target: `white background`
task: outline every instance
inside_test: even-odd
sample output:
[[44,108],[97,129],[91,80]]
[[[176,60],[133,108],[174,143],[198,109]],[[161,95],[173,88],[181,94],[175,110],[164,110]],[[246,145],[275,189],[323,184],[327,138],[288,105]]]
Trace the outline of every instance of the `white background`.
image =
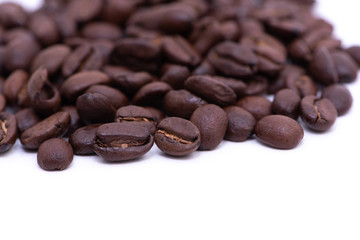
[[[68,170],[60,172],[47,172],[40,169],[36,162],[36,153],[26,153],[18,142],[10,152],[0,156],[0,239],[62,239],[165,239],[169,240],[216,239],[272,239],[281,240],[360,239],[360,147],[359,143],[360,125],[360,80],[348,86],[354,97],[353,109],[346,115],[338,119],[334,127],[328,133],[316,134],[306,131],[302,143],[294,150],[284,151],[268,148],[253,140],[243,143],[223,142],[215,151],[195,153],[186,159],[175,159],[166,157],[155,148],[139,161],[127,163],[113,164],[106,163],[96,157],[76,157]],[[343,40],[345,46],[360,44],[360,2],[353,0],[318,0],[317,12],[335,25],[335,34]],[[26,1],[27,5],[36,5],[36,1]]]

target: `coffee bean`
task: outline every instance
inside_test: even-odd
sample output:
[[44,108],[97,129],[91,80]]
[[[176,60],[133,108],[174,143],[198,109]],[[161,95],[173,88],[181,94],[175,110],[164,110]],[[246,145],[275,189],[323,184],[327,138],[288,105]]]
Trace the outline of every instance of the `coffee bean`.
[[348,54],[344,51],[332,51],[331,54],[334,60],[336,67],[337,72],[338,74],[339,82],[342,83],[347,83],[355,81],[356,80],[357,76],[358,67],[355,61],[351,58],[349,54]]
[[69,105],[65,105],[60,108],[60,111],[63,111],[69,113],[71,121],[69,128],[63,136],[65,137],[69,137],[75,130],[82,126],[83,126],[83,122],[82,122],[75,106]]
[[143,87],[139,89],[133,98],[133,104],[137,105],[148,106],[161,106],[164,95],[169,91],[172,90],[171,86],[164,82],[153,82],[143,86]]
[[40,146],[38,150],[37,157],[37,162],[40,167],[45,170],[49,171],[60,170],[60,171],[66,169],[71,163],[73,159],[73,154],[74,156],[73,150],[70,144],[64,140],[60,138],[53,138],[43,142]]
[[109,98],[102,94],[98,93],[85,93],[77,98],[76,104],[76,108],[81,120],[86,124],[99,123],[103,123],[112,122],[115,116],[116,109],[111,102]]
[[[232,89],[238,97],[242,97],[248,93],[246,93],[249,89],[249,84],[246,84],[242,81],[238,79],[231,78],[219,76],[211,76],[214,78],[220,81]],[[249,83],[249,82],[250,81],[246,82]]]
[[272,111],[274,114],[278,114],[286,116],[292,118],[296,120],[298,118],[299,112],[298,114],[299,105],[301,100],[299,95],[298,94],[298,93],[293,90],[289,89],[284,89],[279,91],[275,94],[274,99],[272,103]]
[[264,117],[272,114],[272,110],[271,107],[272,103],[266,98],[261,96],[248,96],[239,100],[236,104],[238,106],[243,108],[252,114],[256,120],[259,120]]
[[351,108],[353,100],[352,96],[349,90],[343,85],[337,84],[332,85],[328,86],[322,90],[322,98],[325,98],[330,100],[334,105],[336,109],[339,116],[343,115]]
[[116,112],[115,117],[115,121],[120,123],[124,122],[129,123],[133,123],[134,126],[139,125],[143,126],[148,129],[149,133],[153,135],[155,133],[158,122],[153,113],[146,109],[142,107],[133,105],[128,105],[130,106],[126,106],[119,108]]
[[41,121],[41,117],[35,112],[33,108],[25,108],[15,113],[15,116],[17,124],[18,132],[21,133],[30,128],[36,124]]
[[242,142],[246,140],[250,137],[254,130],[256,122],[256,119],[252,116],[253,115],[244,109],[236,106],[229,106],[224,109],[225,113],[227,114],[228,120],[228,126],[226,132],[225,139],[230,141],[237,142]]
[[125,95],[120,91],[114,88],[104,85],[94,85],[87,89],[85,93],[97,93],[101,94],[105,96],[109,99],[111,103],[115,108],[116,109],[120,108],[120,107],[128,105],[128,99],[126,95]]
[[322,132],[327,130],[332,127],[336,120],[337,116],[337,111],[335,107],[331,101],[325,98],[320,99],[315,96],[307,96],[302,99],[300,105],[300,115],[303,121],[309,129],[316,131]]
[[73,0],[69,2],[69,3],[66,10],[69,16],[73,18],[78,22],[85,22],[90,20],[96,17],[100,12],[102,4],[102,0]]
[[15,3],[11,3],[10,2],[6,3],[1,3],[0,6],[0,23],[4,26],[8,28],[25,26],[27,22],[27,18],[28,18],[27,14],[23,7]]
[[185,156],[197,150],[200,145],[200,133],[198,128],[191,122],[187,120],[180,118],[174,117],[166,118],[159,123],[158,128],[155,134],[155,142],[159,149],[169,155],[174,156]]
[[93,39],[105,39],[114,41],[119,39],[122,35],[122,33],[120,29],[117,25],[111,23],[105,22],[90,22],[83,27],[81,31],[82,36],[86,38]]
[[22,70],[17,70],[13,72],[12,72],[5,81],[4,86],[4,94],[9,103],[10,103],[17,106],[23,107],[30,106],[30,101],[27,89],[27,85],[29,76],[28,73]]
[[359,67],[360,65],[360,46],[353,46],[346,49],[346,51],[353,59],[357,64]]
[[135,127],[130,123],[110,123],[99,126],[96,132],[96,138],[95,143],[93,147],[94,152],[102,158],[107,161],[115,162],[118,161],[124,161],[131,160],[139,158],[145,154],[150,150],[153,145],[154,141],[153,137],[145,127],[139,125]]
[[24,148],[31,150],[37,150],[41,143],[51,138],[60,137],[66,132],[69,127],[71,122],[70,115],[66,112],[58,112],[41,121],[36,124],[22,133],[20,137],[20,141]]
[[4,112],[0,112],[0,153],[3,153],[7,151],[14,145],[17,138],[17,125],[15,116],[12,114]]
[[79,128],[71,134],[69,138],[69,142],[73,148],[74,154],[79,155],[94,155],[95,153],[92,148],[92,147],[95,143],[95,137],[97,128],[102,124],[91,124],[86,126]]
[[310,95],[316,95],[317,93],[317,87],[316,83],[309,77],[310,76],[304,75],[295,76],[297,75],[292,75],[285,79],[285,87],[293,90],[298,92],[300,95],[302,97]]
[[34,14],[30,17],[29,24],[29,28],[37,39],[43,44],[47,46],[53,44],[54,44],[58,41],[59,37],[59,33],[57,29],[57,27],[54,20],[49,16],[45,14],[39,12]]
[[242,96],[248,96],[263,95],[267,93],[268,91],[269,84],[267,78],[260,76],[255,76],[246,81],[246,88],[245,88],[243,93]]
[[212,150],[216,148],[220,144],[224,137],[227,129],[228,123],[227,115],[221,108],[213,104],[207,104],[196,109],[191,116],[190,121],[195,124],[198,128],[200,132],[201,136],[201,144],[198,150]]
[[303,138],[304,132],[302,128],[299,123],[291,118],[285,116],[279,115],[270,115],[263,118],[256,124],[255,131],[256,136],[259,140],[265,144],[275,148],[284,149],[291,149],[296,147],[300,142]]
[[120,0],[109,0],[104,3],[104,5],[102,11],[102,17],[106,20],[113,23],[117,24],[121,24],[125,22],[130,15],[135,11],[136,7],[136,2],[134,1]]
[[6,97],[2,94],[0,94],[0,112],[3,112],[5,110],[6,106]]
[[162,75],[160,81],[166,82],[167,83],[174,89],[180,89],[184,88],[184,83],[187,78],[190,77],[190,72],[188,68],[184,66],[171,64],[167,64],[163,66],[162,71]]
[[224,83],[210,76],[198,75],[200,76],[193,76],[188,78],[185,82],[185,88],[196,95],[197,95],[209,102],[214,103],[222,107],[230,105],[236,101],[237,97],[234,91]]
[[312,75],[316,80],[322,84],[327,85],[333,84],[339,82],[339,80],[335,62],[330,52],[327,48],[323,47],[320,47],[315,51],[314,56],[310,64],[310,70]]

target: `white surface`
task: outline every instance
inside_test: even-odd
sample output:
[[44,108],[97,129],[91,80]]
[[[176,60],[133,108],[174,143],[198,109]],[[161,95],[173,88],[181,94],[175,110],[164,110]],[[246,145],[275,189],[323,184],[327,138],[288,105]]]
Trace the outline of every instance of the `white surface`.
[[[0,239],[62,239],[153,239],[160,240],[225,239],[274,239],[279,240],[360,239],[360,148],[358,138],[360,131],[360,80],[348,86],[354,97],[353,109],[345,116],[340,118],[328,133],[316,134],[306,131],[304,140],[296,149],[288,151],[276,150],[262,146],[255,139],[241,144],[224,142],[213,152],[197,152],[187,159],[182,160],[165,157],[155,148],[139,161],[129,163],[113,164],[105,163],[95,157],[75,157],[70,168],[62,172],[44,172],[37,166],[35,153],[25,153],[19,143],[8,153],[0,156]],[[360,44],[360,34],[358,30],[360,2],[351,0],[318,0],[318,12],[335,24],[336,35],[344,41],[345,46]]]

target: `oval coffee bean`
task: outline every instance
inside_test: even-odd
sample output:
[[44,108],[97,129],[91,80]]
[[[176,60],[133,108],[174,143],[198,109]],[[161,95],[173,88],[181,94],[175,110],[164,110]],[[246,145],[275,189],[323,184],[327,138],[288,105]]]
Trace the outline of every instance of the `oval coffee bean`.
[[254,130],[256,123],[256,119],[252,116],[253,115],[244,109],[236,106],[229,106],[224,109],[225,113],[227,114],[228,120],[228,125],[225,137],[224,138],[231,141],[236,142],[242,142],[246,140],[250,137]]
[[291,149],[296,147],[300,142],[303,138],[304,132],[302,128],[298,122],[291,118],[285,116],[279,115],[270,115],[265,117],[258,121],[255,128],[255,132],[256,136],[259,140],[265,144],[275,148],[284,149]]
[[335,107],[331,101],[325,98],[319,99],[315,96],[307,96],[302,99],[300,105],[300,115],[303,121],[309,129],[316,131],[322,132],[328,130],[335,122],[337,118],[337,111]]
[[322,98],[325,98],[330,100],[334,105],[336,109],[339,116],[343,115],[351,108],[353,101],[353,100],[352,96],[349,90],[343,85],[338,84],[334,84],[327,87],[322,90]]
[[200,145],[200,134],[199,130],[193,123],[188,120],[176,117],[170,117],[164,119],[159,123],[158,128],[155,134],[155,142],[159,149],[169,155],[174,156],[185,156],[197,150]]
[[172,90],[171,86],[164,82],[158,82],[160,81],[156,82],[152,82],[146,85],[139,89],[133,98],[133,104],[137,105],[148,106],[161,106],[162,104],[163,98],[166,93],[171,90]]
[[272,110],[271,107],[272,103],[266,98],[261,96],[248,96],[239,100],[236,105],[243,108],[249,112],[254,116],[256,120],[258,120],[265,116],[270,115],[272,114]]
[[330,52],[327,48],[323,47],[320,47],[315,50],[314,56],[311,62],[310,63],[310,71],[315,80],[322,84],[327,85],[333,84],[339,82],[337,70],[335,62]]
[[275,94],[274,99],[272,103],[272,110],[274,114],[278,114],[282,115],[287,116],[296,120],[298,117],[298,111],[301,99],[297,92],[294,91],[290,89],[284,89],[279,91]]
[[0,112],[0,153],[3,153],[7,151],[14,145],[17,138],[17,125],[15,116],[9,113],[4,112]]
[[71,145],[75,154],[78,155],[90,155],[95,154],[92,148],[95,143],[95,137],[97,128],[102,124],[92,124],[79,128],[72,133],[69,138],[69,142]]
[[5,82],[3,87],[4,89],[4,94],[8,101],[10,103],[17,106],[21,107],[25,107],[30,106],[30,101],[27,90],[27,86],[29,77],[28,73],[23,70],[14,70],[8,77]]
[[58,112],[41,121],[36,124],[22,133],[20,137],[20,141],[24,148],[31,150],[35,150],[39,148],[40,144],[47,140],[51,138],[60,137],[67,131],[69,127],[71,122],[70,115],[66,112]]
[[228,119],[226,114],[223,109],[222,109],[216,105],[212,104],[207,104],[196,109],[189,120],[196,125],[200,131],[201,137],[201,144],[198,150],[212,150],[216,148],[220,144],[224,137],[227,129],[228,123]]
[[66,141],[60,138],[53,138],[45,141],[41,144],[38,150],[37,157],[37,162],[40,167],[45,170],[49,171],[60,170],[60,171],[66,169],[71,163],[73,159],[73,154],[74,156],[73,150],[70,144]]
[[118,161],[124,161],[136,159],[142,156],[148,152],[153,145],[154,141],[153,137],[145,127],[139,125],[135,126],[131,124],[127,123],[110,123],[99,126],[96,132],[96,136],[95,143],[93,147],[94,152],[102,158],[107,161],[115,162]]
[[2,94],[0,92],[0,112],[3,112],[5,110],[6,106],[6,97]]
[[122,33],[120,29],[117,25],[111,23],[105,22],[90,22],[83,27],[81,31],[82,36],[88,39],[105,39],[113,41],[117,40],[122,37]]
[[109,86],[103,85],[94,85],[87,89],[85,93],[98,93],[103,95],[107,97],[111,102],[113,106],[117,109],[123,106],[129,105],[128,104],[128,100],[127,96],[120,91],[120,90],[113,88]]
[[21,133],[33,126],[37,123],[41,121],[41,119],[39,115],[35,112],[33,108],[24,108],[16,113],[15,116],[15,117],[17,121],[17,125],[19,133]]

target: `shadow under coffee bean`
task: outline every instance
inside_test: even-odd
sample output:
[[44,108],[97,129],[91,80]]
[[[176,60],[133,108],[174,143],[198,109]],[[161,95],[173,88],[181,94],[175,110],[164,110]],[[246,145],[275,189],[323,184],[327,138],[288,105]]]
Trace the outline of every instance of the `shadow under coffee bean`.
[[[327,21],[314,15],[312,11],[313,1],[288,0],[240,1],[201,0],[193,1],[109,1],[93,0],[91,5],[85,0],[47,0],[37,11],[28,12],[20,5],[13,3],[0,3],[0,154],[9,151],[18,137],[23,148],[38,151],[38,164],[44,170],[64,170],[71,164],[74,155],[96,155],[108,162],[120,162],[139,159],[150,151],[154,143],[168,156],[183,159],[195,151],[213,151],[223,140],[243,142],[256,137],[263,144],[278,149],[293,149],[301,142],[306,131],[323,132],[334,126],[337,118],[346,114],[352,106],[353,98],[345,85],[356,80],[360,63],[360,46],[345,47],[333,34],[333,26]],[[69,137],[68,143],[61,137]]]

